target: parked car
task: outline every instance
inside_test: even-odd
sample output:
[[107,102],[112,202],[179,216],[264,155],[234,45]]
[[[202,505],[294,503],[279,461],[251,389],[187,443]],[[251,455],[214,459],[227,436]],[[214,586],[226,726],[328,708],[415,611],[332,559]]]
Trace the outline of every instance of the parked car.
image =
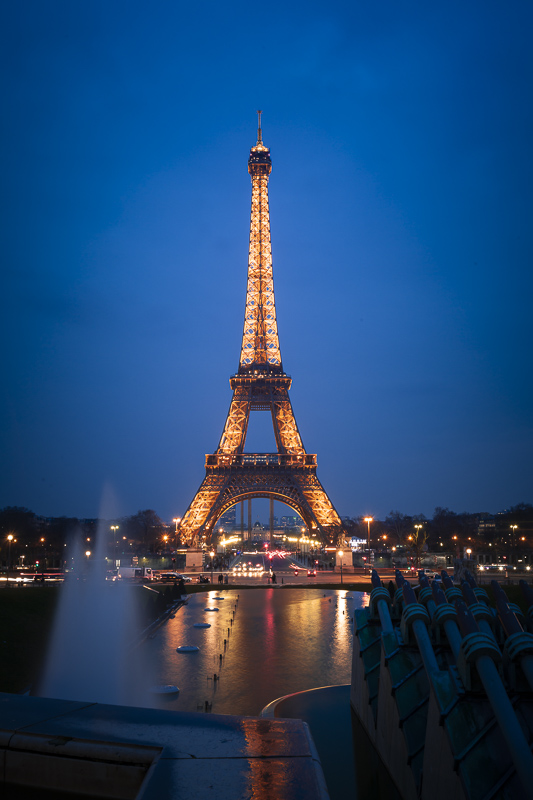
[[177,581],[182,580],[185,582],[191,582],[191,577],[175,572],[160,572],[159,575],[159,580],[164,581]]
[[140,582],[145,582],[154,580],[154,573],[151,567],[121,567],[118,568],[118,575],[120,580],[128,580]]
[[316,569],[308,569],[307,572],[307,576],[310,577],[316,577],[317,573]]

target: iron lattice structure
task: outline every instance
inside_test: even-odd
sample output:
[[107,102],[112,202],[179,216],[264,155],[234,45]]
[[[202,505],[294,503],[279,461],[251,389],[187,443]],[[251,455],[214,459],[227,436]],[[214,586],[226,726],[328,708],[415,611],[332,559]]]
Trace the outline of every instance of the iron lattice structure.
[[[210,537],[218,518],[237,502],[252,498],[273,498],[288,505],[300,514],[309,530],[318,534],[329,544],[335,544],[344,539],[341,520],[316,475],[317,462],[316,455],[306,453],[297,425],[289,397],[291,379],[283,370],[277,327],[273,279],[268,198],[268,182],[272,167],[269,149],[262,142],[260,111],[256,146],[251,148],[248,167],[252,182],[252,192],[247,292],[242,343],[238,372],[229,379],[233,394],[222,435],[216,453],[206,456],[206,476],[181,521],[179,528],[182,543],[194,546]],[[277,453],[244,453],[250,411],[271,410]]]

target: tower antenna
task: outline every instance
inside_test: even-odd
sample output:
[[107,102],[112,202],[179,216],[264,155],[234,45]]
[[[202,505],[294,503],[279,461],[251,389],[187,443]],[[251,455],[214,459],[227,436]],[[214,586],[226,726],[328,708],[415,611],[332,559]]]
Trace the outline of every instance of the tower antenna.
[[257,144],[262,144],[262,139],[261,120],[262,110],[258,110],[257,112],[258,116],[258,139]]

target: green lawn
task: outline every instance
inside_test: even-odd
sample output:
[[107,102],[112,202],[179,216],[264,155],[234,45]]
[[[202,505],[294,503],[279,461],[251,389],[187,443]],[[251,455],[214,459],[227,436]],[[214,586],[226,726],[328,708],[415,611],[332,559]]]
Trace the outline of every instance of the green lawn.
[[45,586],[43,587],[6,588],[0,589],[0,691],[20,693],[26,690],[36,679],[42,666],[53,619],[53,615],[59,593],[59,586]]

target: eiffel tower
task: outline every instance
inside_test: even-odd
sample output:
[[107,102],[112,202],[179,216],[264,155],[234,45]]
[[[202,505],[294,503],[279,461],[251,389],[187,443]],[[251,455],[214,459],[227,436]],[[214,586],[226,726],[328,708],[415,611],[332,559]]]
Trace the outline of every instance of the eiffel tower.
[[[268,498],[286,503],[302,517],[310,533],[320,537],[324,543],[334,545],[344,540],[344,532],[340,518],[316,475],[317,456],[307,453],[303,445],[288,394],[292,380],[283,370],[277,327],[273,280],[268,197],[268,182],[272,167],[269,149],[262,142],[261,114],[259,110],[257,144],[251,148],[248,167],[252,182],[252,190],[247,289],[243,336],[238,371],[229,379],[233,394],[223,432],[216,453],[206,455],[206,475],[178,527],[182,543],[194,547],[209,539],[218,518],[238,502],[253,498]],[[244,453],[250,411],[271,410],[277,453]]]

